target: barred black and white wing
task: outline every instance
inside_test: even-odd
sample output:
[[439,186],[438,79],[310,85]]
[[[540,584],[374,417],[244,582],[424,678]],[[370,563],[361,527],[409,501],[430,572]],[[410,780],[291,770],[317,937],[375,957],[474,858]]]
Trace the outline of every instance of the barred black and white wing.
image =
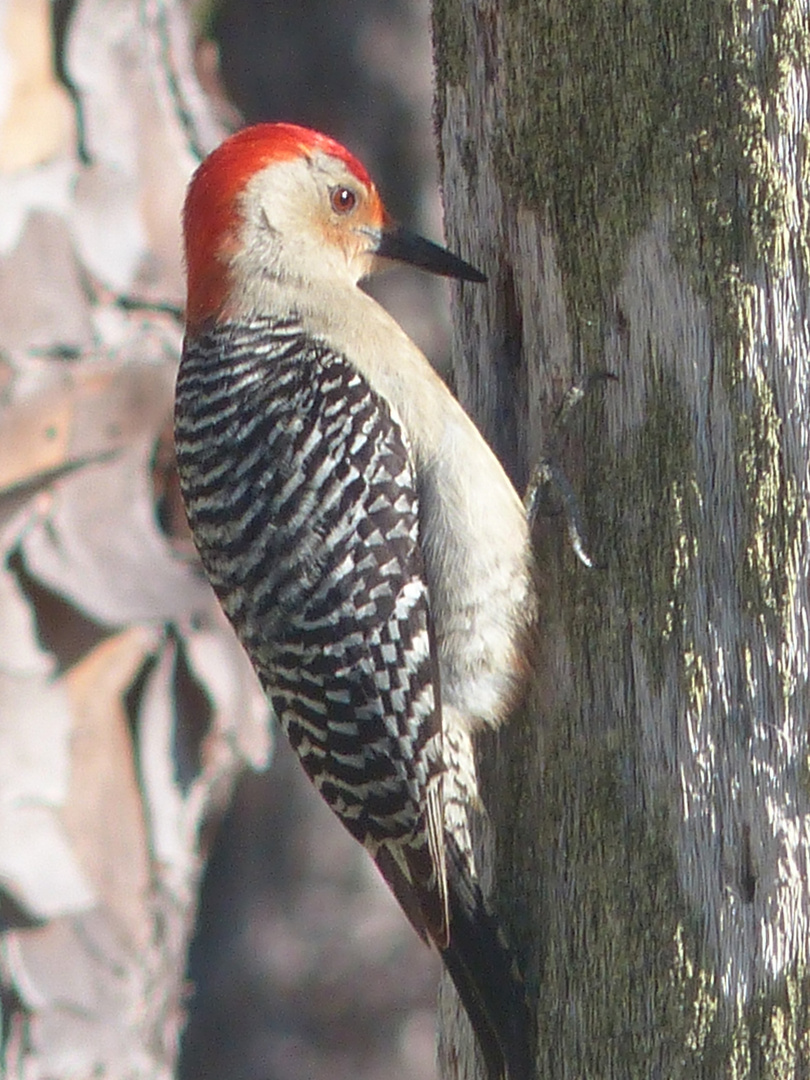
[[317,789],[347,828],[384,867],[392,862],[415,892],[411,921],[444,949],[449,939],[442,809],[442,734],[436,667],[430,644],[430,612],[419,541],[418,495],[407,436],[388,405],[345,358],[304,334],[295,322],[261,318],[246,324],[218,324],[185,345],[177,386],[175,427],[179,474],[192,532],[207,574],[250,657],[286,733]]

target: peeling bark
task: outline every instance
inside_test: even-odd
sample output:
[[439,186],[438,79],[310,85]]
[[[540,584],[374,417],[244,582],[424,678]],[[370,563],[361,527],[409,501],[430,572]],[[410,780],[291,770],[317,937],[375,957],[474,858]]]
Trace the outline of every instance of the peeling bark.
[[202,866],[200,829],[223,805],[240,767],[265,764],[270,750],[267,709],[252,672],[196,566],[168,457],[174,376],[181,336],[182,275],[179,222],[183,193],[197,153],[214,145],[221,133],[192,75],[187,18],[179,2],[82,0],[52,7],[48,0],[1,0],[0,13],[0,574],[0,1073],[35,1078],[101,1077],[151,1080],[173,1076],[184,1009],[186,955]]

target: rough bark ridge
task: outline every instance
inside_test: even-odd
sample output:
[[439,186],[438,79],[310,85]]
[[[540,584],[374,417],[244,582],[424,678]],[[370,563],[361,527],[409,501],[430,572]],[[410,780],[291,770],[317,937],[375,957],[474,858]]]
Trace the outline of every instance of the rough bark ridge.
[[265,764],[269,751],[266,709],[252,674],[196,567],[171,473],[171,411],[182,298],[179,216],[185,184],[199,153],[213,146],[220,134],[192,75],[185,18],[180,3],[124,0],[2,0],[0,6],[0,535],[0,1071],[5,1076],[153,1079],[173,1075],[182,1011],[185,958],[201,868],[200,827],[223,801],[241,764]]
[[[434,1],[434,28],[438,83],[437,123],[442,151],[449,240],[492,279],[488,290],[466,290],[457,313],[454,359],[458,391],[520,483],[549,438],[555,409],[571,383],[594,371],[612,371],[619,380],[590,395],[572,427],[562,461],[584,504],[593,553],[606,569],[586,572],[574,561],[557,518],[543,520],[536,536],[544,611],[534,702],[497,742],[482,747],[497,841],[498,897],[524,955],[538,1018],[538,1077],[793,1077],[809,1071],[810,809],[807,776],[808,680],[809,291],[808,32],[807,5],[715,0],[685,5]],[[445,990],[444,1075],[469,1077],[471,1046]]]

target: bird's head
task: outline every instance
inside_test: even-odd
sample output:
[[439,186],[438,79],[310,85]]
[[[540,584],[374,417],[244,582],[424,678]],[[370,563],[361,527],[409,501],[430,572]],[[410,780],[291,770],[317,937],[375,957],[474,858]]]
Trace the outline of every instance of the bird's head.
[[474,281],[486,280],[483,275],[448,251],[393,224],[365,168],[347,149],[323,134],[291,124],[271,123],[245,128],[227,139],[198,167],[189,187],[184,210],[185,251],[188,277],[187,324],[194,329],[210,318],[221,319],[237,313],[262,312],[263,285],[272,280],[305,287],[323,282],[353,286],[373,270],[378,257],[403,261],[445,276]]

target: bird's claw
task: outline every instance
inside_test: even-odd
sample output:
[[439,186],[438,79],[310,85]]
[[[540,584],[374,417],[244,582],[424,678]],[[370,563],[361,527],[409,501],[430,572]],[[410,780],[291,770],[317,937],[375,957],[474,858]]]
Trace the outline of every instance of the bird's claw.
[[588,569],[602,568],[590,555],[588,551],[577,497],[565,473],[557,461],[557,453],[561,439],[575,409],[597,383],[618,379],[614,373],[605,370],[594,372],[572,386],[563,398],[555,417],[552,434],[547,443],[547,452],[535,466],[530,477],[524,497],[524,505],[529,524],[531,529],[548,498],[549,489],[553,487],[561,499],[571,545],[578,559]]

